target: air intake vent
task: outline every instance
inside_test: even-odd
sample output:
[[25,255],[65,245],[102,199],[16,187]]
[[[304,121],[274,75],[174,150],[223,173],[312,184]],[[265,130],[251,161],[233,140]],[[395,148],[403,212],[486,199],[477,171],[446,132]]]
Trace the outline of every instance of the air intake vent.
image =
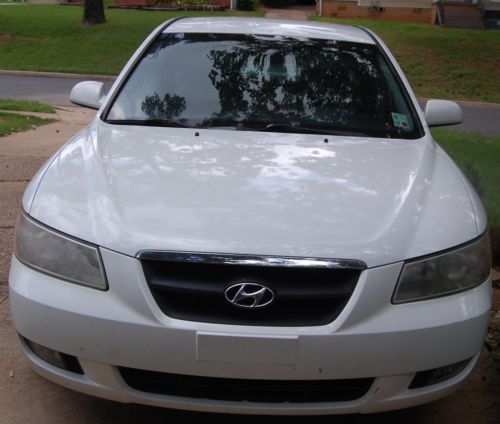
[[[156,301],[163,312],[170,317],[183,320],[225,324],[267,326],[317,326],[327,324],[335,320],[345,306],[354,290],[360,274],[362,265],[354,263],[357,269],[345,269],[346,264],[342,264],[342,268],[330,267],[321,260],[316,267],[314,261],[288,261],[284,266],[278,261],[218,261],[214,263],[203,260],[192,260],[180,261],[176,256],[175,260],[141,259],[147,282]],[[266,287],[271,291],[274,297],[269,305],[259,308],[244,308],[236,306],[228,301],[226,290],[239,283],[249,283]]]

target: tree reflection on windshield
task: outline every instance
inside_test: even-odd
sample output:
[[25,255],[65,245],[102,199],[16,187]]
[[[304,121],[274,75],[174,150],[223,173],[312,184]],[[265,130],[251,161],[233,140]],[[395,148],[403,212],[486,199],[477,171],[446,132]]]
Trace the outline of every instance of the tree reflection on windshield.
[[[296,127],[381,136],[415,138],[419,132],[414,128],[412,112],[377,48],[372,45],[332,40],[232,34],[167,33],[161,35],[148,50],[118,97],[108,116],[112,120],[167,120],[193,127],[227,126],[242,129],[278,129],[280,124]],[[409,124],[405,131],[394,124],[394,115]]]
[[142,103],[141,108],[143,112],[147,115],[149,119],[162,119],[173,120],[175,119],[181,122],[187,121],[184,119],[180,119],[180,117],[186,108],[186,99],[175,94],[166,93],[161,100],[157,92],[152,95],[147,95]]
[[[249,46],[248,43],[237,45],[230,49],[213,49],[207,54],[213,65],[208,77],[218,93],[220,109],[212,114],[211,119],[232,118],[238,120],[264,120],[274,122],[293,122],[304,125],[325,124],[344,127],[359,119],[385,122],[388,112],[384,106],[389,96],[380,80],[381,76],[373,62],[364,58],[353,48],[340,50],[332,46],[326,50],[316,41],[296,43],[282,42],[273,43],[271,48],[268,42],[254,40]],[[378,81],[367,85],[367,81]],[[366,99],[373,99],[369,104]]]

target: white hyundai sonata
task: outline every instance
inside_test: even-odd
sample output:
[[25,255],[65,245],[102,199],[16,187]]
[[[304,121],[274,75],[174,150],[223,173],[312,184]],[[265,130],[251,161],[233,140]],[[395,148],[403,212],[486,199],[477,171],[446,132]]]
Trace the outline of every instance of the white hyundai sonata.
[[400,67],[382,41],[367,29],[321,23],[240,18],[183,18],[165,22],[150,35],[132,57],[105,97],[101,82],[78,83],[71,93],[72,102],[100,109],[92,123],[76,135],[45,164],[26,189],[16,231],[15,249],[9,280],[13,320],[24,352],[40,375],[69,388],[108,399],[182,409],[253,414],[298,414],[367,413],[407,407],[438,399],[456,390],[470,373],[478,358],[487,326],[491,299],[490,258],[486,215],[477,194],[455,164],[433,140],[428,127],[458,123],[462,118],[460,107],[449,101],[429,100],[423,113]]

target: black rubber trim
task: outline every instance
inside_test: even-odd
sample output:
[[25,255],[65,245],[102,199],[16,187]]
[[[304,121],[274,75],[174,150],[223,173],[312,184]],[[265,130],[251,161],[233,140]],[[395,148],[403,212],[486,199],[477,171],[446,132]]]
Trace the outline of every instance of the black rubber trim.
[[374,378],[343,379],[333,380],[258,380],[208,377],[173,374],[122,367],[119,367],[119,371],[126,384],[136,390],[148,393],[189,398],[225,401],[271,403],[282,403],[337,402],[354,401],[364,396],[372,386]]

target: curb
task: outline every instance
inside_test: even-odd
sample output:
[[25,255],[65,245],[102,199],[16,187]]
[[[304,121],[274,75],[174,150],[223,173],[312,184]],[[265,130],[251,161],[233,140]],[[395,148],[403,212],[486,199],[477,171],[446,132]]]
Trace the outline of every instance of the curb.
[[19,76],[38,77],[57,78],[80,79],[86,79],[109,80],[115,80],[118,75],[103,75],[81,74],[75,74],[55,72],[24,71],[14,70],[0,70],[0,75],[10,75]]
[[57,113],[46,112],[24,111],[12,110],[8,110],[0,109],[0,113],[4,113],[15,114],[23,116],[32,116],[47,119],[59,119]]

